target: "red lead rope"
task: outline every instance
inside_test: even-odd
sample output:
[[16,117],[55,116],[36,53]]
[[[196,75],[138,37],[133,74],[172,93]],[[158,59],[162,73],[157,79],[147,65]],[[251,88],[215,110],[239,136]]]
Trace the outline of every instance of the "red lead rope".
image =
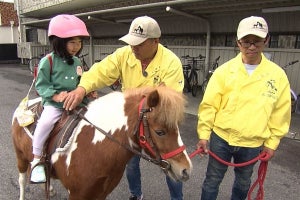
[[[254,163],[259,160],[261,160],[261,162],[258,171],[258,175],[257,179],[250,188],[248,192],[248,200],[251,200],[251,194],[257,185],[259,184],[259,186],[255,200],[263,200],[264,196],[264,193],[263,184],[266,176],[268,161],[267,161],[270,157],[270,155],[265,152],[263,152],[258,156],[253,159],[243,163],[235,163],[227,162],[218,157],[217,155],[210,151],[208,151],[208,154],[223,164],[230,166],[237,167],[241,167],[249,165]],[[202,153],[204,149],[200,148],[191,153],[189,156],[191,158],[195,157],[198,154]]]

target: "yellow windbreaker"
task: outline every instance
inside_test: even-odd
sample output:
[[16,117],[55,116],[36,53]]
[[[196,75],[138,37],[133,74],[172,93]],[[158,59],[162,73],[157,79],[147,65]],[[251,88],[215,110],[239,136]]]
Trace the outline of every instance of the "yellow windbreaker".
[[112,84],[119,78],[121,78],[122,86],[122,91],[131,88],[135,88],[143,86],[157,86],[163,82],[168,86],[179,92],[182,92],[184,84],[182,65],[180,60],[173,52],[159,44],[157,52],[155,56],[146,69],[147,77],[142,76],[142,69],[140,60],[136,59],[134,54],[133,54],[130,46],[125,46],[116,50],[115,52],[108,56],[100,62],[94,64],[88,72],[83,73],[79,86],[85,88],[87,94],[88,93],[94,90],[99,89]]
[[280,67],[267,59],[262,54],[262,60],[253,73],[249,76],[242,61],[241,54],[237,56],[221,66],[215,71],[209,82],[204,96],[199,108],[198,117],[199,117],[197,129],[199,139],[209,139],[212,130],[220,137],[233,146],[248,147],[258,147],[263,145],[274,150],[279,146],[280,140],[288,131],[291,118],[291,104],[290,87],[289,82],[285,73]]

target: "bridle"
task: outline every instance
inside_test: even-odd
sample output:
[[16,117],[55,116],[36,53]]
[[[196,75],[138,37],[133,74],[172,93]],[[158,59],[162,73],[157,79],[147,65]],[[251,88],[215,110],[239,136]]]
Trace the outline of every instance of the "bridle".
[[160,155],[155,144],[152,139],[150,133],[150,128],[148,123],[148,119],[146,113],[150,112],[154,109],[150,108],[143,108],[143,107],[145,103],[145,97],[144,97],[139,104],[138,110],[139,114],[139,121],[137,126],[135,130],[135,134],[137,137],[140,147],[150,153],[150,155],[142,153],[138,150],[133,148],[127,144],[122,144],[119,140],[115,139],[112,135],[108,133],[99,127],[95,125],[90,121],[82,114],[74,110],[75,114],[76,114],[81,118],[91,124],[92,126],[103,134],[114,142],[115,142],[124,148],[130,151],[144,159],[157,165],[161,167],[161,168],[165,173],[169,170],[171,166],[167,159],[171,158],[184,151],[186,147],[184,145],[170,152]]
[[144,97],[139,104],[139,122],[138,127],[136,131],[137,138],[141,148],[148,151],[150,154],[151,158],[155,164],[159,165],[164,171],[167,171],[170,167],[170,163],[166,160],[177,155],[185,150],[185,146],[184,145],[170,152],[161,155],[158,151],[156,146],[153,142],[150,132],[150,128],[148,123],[148,119],[146,113],[150,112],[154,109],[150,108],[143,108],[145,103],[145,97]]

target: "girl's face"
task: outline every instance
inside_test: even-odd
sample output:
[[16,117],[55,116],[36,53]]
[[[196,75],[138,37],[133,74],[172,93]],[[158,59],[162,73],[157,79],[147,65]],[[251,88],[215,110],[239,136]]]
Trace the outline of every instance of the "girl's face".
[[70,55],[75,56],[80,50],[82,46],[82,39],[79,37],[74,37],[70,39],[67,43],[66,47],[67,51]]

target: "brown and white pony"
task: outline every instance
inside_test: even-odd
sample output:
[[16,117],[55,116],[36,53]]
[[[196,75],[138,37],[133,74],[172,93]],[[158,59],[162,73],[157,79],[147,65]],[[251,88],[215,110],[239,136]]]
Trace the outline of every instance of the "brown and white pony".
[[[146,88],[142,88],[129,90],[123,93],[119,92],[113,92],[97,99],[90,103],[87,111],[74,129],[72,136],[66,147],[57,149],[51,156],[51,161],[53,168],[52,173],[52,177],[59,179],[69,193],[69,200],[91,200],[95,199],[102,200],[106,199],[107,195],[111,193],[121,180],[126,164],[134,154],[138,154],[149,161],[161,167],[168,176],[178,181],[184,181],[188,180],[192,169],[192,164],[187,153],[179,132],[178,123],[182,121],[184,114],[185,99],[182,94],[166,87]],[[27,170],[30,168],[30,162],[32,159],[32,140],[30,134],[24,132],[24,128],[19,126],[17,119],[14,114],[12,125],[12,136],[17,158],[17,162],[19,173],[20,195],[20,200],[24,200],[25,196],[24,192],[25,188]]]

